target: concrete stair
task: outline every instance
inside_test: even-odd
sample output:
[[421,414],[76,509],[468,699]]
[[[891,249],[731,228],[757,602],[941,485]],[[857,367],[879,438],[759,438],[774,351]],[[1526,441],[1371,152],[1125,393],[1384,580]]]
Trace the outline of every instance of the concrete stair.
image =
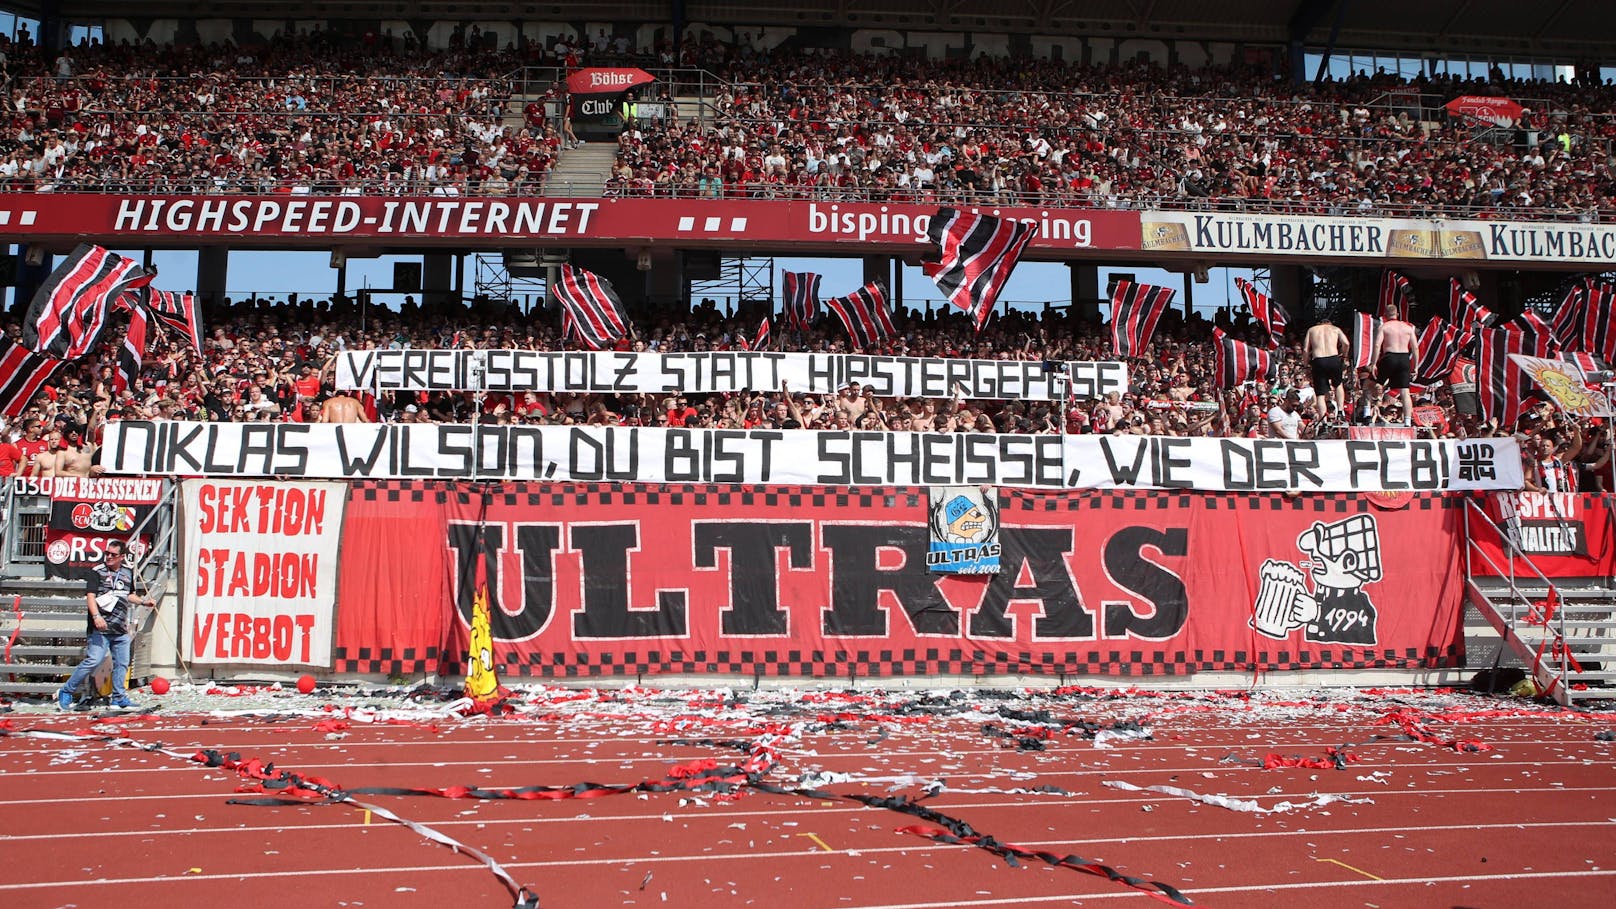
[[[1542,605],[1550,595],[1547,587],[1534,577],[1530,584],[1517,581],[1513,589],[1506,578],[1472,577],[1466,582],[1469,603],[1502,639],[1501,644],[1537,681],[1539,688],[1567,707],[1579,700],[1612,697],[1616,692],[1611,683],[1616,682],[1616,588],[1598,580],[1555,584],[1561,600],[1555,617],[1544,623]],[[1570,659],[1562,678],[1560,648]]]
[[546,195],[554,197],[576,197],[597,198],[602,195],[607,178],[617,155],[617,144],[608,142],[588,142],[575,148],[563,151],[546,180]]
[[[83,582],[26,577],[13,577],[0,580],[0,695],[51,696],[82,658],[86,639],[86,605]],[[134,641],[132,664],[136,679],[149,674],[142,633]],[[152,618],[151,610],[136,610],[137,633],[149,630]],[[9,658],[3,656],[5,643],[11,642]]]

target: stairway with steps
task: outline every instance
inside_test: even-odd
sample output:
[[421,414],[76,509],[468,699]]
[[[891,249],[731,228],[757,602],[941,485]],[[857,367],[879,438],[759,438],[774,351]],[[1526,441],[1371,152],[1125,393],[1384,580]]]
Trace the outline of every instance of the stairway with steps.
[[[0,696],[25,695],[50,696],[57,690],[83,656],[86,637],[86,605],[83,582],[29,577],[10,577],[0,580]],[[132,658],[133,676],[138,679],[148,675],[147,648],[140,646],[141,637],[137,636]],[[151,625],[151,610],[139,610],[136,621]],[[9,656],[3,651],[9,641]]]
[[586,143],[572,149],[563,151],[558,157],[557,163],[546,179],[545,195],[555,197],[599,198],[602,194],[610,169],[615,161],[618,149],[615,143],[601,141]]
[[1496,663],[1506,666],[1505,653],[1513,657],[1535,679],[1540,690],[1563,705],[1572,706],[1579,700],[1616,697],[1616,588],[1602,580],[1556,582],[1554,588],[1559,604],[1549,610],[1550,589],[1543,581],[1473,576],[1467,580],[1467,599],[1499,636]]

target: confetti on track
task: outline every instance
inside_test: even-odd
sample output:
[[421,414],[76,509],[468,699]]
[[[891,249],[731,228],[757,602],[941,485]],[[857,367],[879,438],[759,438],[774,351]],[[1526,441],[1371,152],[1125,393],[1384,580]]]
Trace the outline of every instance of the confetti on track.
[[[1530,905],[1551,887],[1557,907],[1604,907],[1616,882],[1616,744],[1595,738],[1616,726],[1616,713],[1577,713],[1447,691],[1173,692],[1100,689],[936,691],[518,689],[510,715],[462,720],[431,697],[298,695],[273,689],[215,691],[176,685],[158,713],[103,722],[20,703],[0,723],[0,848],[7,859],[0,900],[10,909],[68,904],[166,907],[200,900],[269,905],[295,887],[317,905],[510,907],[513,896],[485,864],[365,808],[376,807],[486,855],[547,907],[987,907],[1169,902],[1161,883],[1201,906],[1259,908],[1305,899],[1311,909],[1357,906]],[[353,792],[354,804],[291,801],[261,778],[284,772]],[[571,787],[568,798],[440,797],[369,792],[420,788],[482,797],[522,787]],[[189,759],[203,750],[237,754],[259,777]],[[1035,857],[1041,853],[1141,881],[1144,890]]]

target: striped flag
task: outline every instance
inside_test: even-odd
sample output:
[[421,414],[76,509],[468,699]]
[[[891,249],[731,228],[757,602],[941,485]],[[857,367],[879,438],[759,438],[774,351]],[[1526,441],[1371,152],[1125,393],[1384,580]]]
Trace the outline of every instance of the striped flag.
[[1439,316],[1433,316],[1418,338],[1419,359],[1415,367],[1414,381],[1423,385],[1430,385],[1446,379],[1458,358],[1460,350],[1458,330]]
[[35,354],[26,347],[0,333],[0,414],[11,418],[20,414],[56,371],[63,365],[63,361]]
[[1118,281],[1113,293],[1111,320],[1114,353],[1120,358],[1143,357],[1160,318],[1175,295],[1174,289],[1133,283],[1128,281]]
[[821,275],[810,272],[785,272],[783,276],[783,312],[787,325],[798,331],[806,331],[819,314],[819,292]]
[[929,222],[928,237],[937,248],[938,261],[925,265],[924,270],[946,297],[958,308],[972,315],[976,327],[979,332],[994,308],[998,296],[1028,244],[1038,230],[1034,225],[1015,220],[964,212],[947,207],[939,209]]
[[1279,348],[1288,325],[1288,315],[1283,308],[1273,302],[1269,296],[1260,292],[1251,282],[1243,278],[1236,278],[1235,282],[1250,311],[1257,322],[1262,325],[1269,335],[1269,348]]
[[[600,350],[627,334],[628,325],[620,298],[607,280],[586,270],[564,263],[553,291],[562,304],[564,316],[571,316],[571,329],[579,343],[592,350]],[[567,320],[563,319],[564,335],[567,330]]]
[[184,337],[199,357],[203,354],[203,344],[205,337],[200,307],[193,294],[152,290],[148,288],[144,301],[152,316],[164,325],[174,330]]
[[1412,298],[1412,287],[1410,279],[1397,271],[1388,269],[1383,274],[1380,291],[1378,314],[1384,318],[1389,308],[1395,312],[1397,319],[1407,321],[1411,310]]
[[1479,403],[1483,414],[1498,420],[1501,427],[1510,428],[1519,417],[1527,398],[1532,392],[1532,383],[1529,376],[1509,355],[1514,354],[1545,358],[1552,357],[1553,340],[1548,332],[1513,325],[1496,328],[1476,330],[1480,340],[1477,367]]
[[1228,337],[1219,329],[1214,329],[1214,363],[1217,388],[1231,388],[1244,382],[1258,379],[1271,381],[1277,377],[1279,354]]
[[826,301],[826,307],[840,319],[857,348],[862,349],[875,346],[896,333],[887,308],[885,287],[879,282],[870,282],[861,289],[841,298],[832,298]]
[[762,320],[758,328],[755,336],[751,344],[750,350],[763,350],[767,348],[772,341],[771,322],[766,315]]
[[1589,278],[1585,284],[1585,311],[1581,349],[1609,362],[1616,361],[1616,285]]
[[147,344],[148,322],[147,310],[140,306],[129,307],[130,318],[124,340],[119,349],[113,379],[114,393],[121,394],[133,384],[139,374]]
[[1555,340],[1554,331],[1548,322],[1531,309],[1527,309],[1517,318],[1533,336],[1546,339],[1549,344],[1557,349],[1559,345]]
[[1586,375],[1610,372],[1612,368],[1610,362],[1591,353],[1580,351],[1562,352],[1560,358],[1575,365]]
[[1486,326],[1493,316],[1491,311],[1479,303],[1475,294],[1465,289],[1457,278],[1450,278],[1449,319],[1456,326],[1459,333],[1459,343],[1461,347],[1465,346],[1473,339],[1475,329]]
[[1553,335],[1556,341],[1562,348],[1570,350],[1580,349],[1583,339],[1585,322],[1587,311],[1587,285],[1581,281],[1569,287],[1553,314],[1551,325]]
[[1353,365],[1355,369],[1373,368],[1372,356],[1374,340],[1380,328],[1381,319],[1366,313],[1355,313],[1353,331],[1351,339],[1354,361]]
[[95,347],[106,327],[109,305],[120,298],[124,292],[149,284],[156,273],[143,268],[134,261],[97,246],[82,243],[56,268],[34,296],[24,322],[22,340],[24,345],[34,352],[64,360],[78,359]]

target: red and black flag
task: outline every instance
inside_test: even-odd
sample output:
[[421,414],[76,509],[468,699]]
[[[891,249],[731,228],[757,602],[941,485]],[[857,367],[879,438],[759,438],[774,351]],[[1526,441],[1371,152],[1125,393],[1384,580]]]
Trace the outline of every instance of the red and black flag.
[[1616,285],[1589,278],[1585,284],[1585,311],[1581,349],[1608,362],[1616,361]]
[[22,340],[24,346],[37,353],[63,360],[79,359],[95,347],[107,325],[108,307],[127,291],[147,285],[156,274],[132,260],[97,246],[81,244],[56,268],[34,296],[24,322]]
[[1114,353],[1120,358],[1143,357],[1158,322],[1173,298],[1175,291],[1169,288],[1118,281],[1113,292],[1111,320]]
[[33,353],[24,346],[0,333],[0,415],[15,417],[22,412],[58,369],[63,365],[63,361]]
[[1611,372],[1611,363],[1591,353],[1581,351],[1561,352],[1560,359],[1576,365],[1586,375]]
[[982,328],[1026,246],[1037,232],[1036,226],[1011,219],[969,213],[946,207],[939,210],[929,221],[928,238],[936,247],[937,261],[924,263],[923,270],[955,306],[971,315],[978,332]]
[[628,333],[628,322],[620,299],[608,280],[586,270],[564,263],[554,287],[554,293],[562,305],[564,314],[563,331],[567,330],[566,316],[571,316],[571,328],[580,343],[592,350],[601,350]]
[[141,306],[130,306],[129,311],[129,322],[123,343],[119,348],[116,367],[113,378],[113,386],[116,394],[121,394],[134,383],[139,374],[147,344],[148,323],[147,310]]
[[1288,326],[1288,315],[1283,308],[1273,302],[1269,296],[1260,292],[1251,282],[1243,278],[1236,278],[1235,283],[1254,318],[1267,332],[1269,339],[1268,345],[1271,349],[1280,347],[1285,332]]
[[1418,338],[1419,359],[1415,366],[1414,381],[1420,384],[1429,385],[1446,380],[1460,353],[1460,338],[1458,330],[1439,316],[1433,316]]
[[1277,377],[1278,354],[1228,337],[1219,329],[1213,331],[1216,384],[1220,388],[1231,388],[1250,380],[1262,380],[1271,381]]
[[1479,403],[1483,414],[1498,420],[1501,427],[1510,428],[1519,417],[1527,399],[1532,393],[1532,379],[1509,355],[1516,354],[1544,358],[1553,357],[1554,343],[1550,332],[1528,325],[1511,324],[1496,328],[1476,330],[1480,340],[1477,367]]
[[805,331],[818,316],[820,303],[819,294],[821,275],[810,272],[785,272],[783,276],[783,312],[787,325],[798,331]]
[[1554,330],[1547,321],[1531,309],[1527,309],[1516,318],[1533,337],[1546,338],[1553,349],[1557,350],[1559,345],[1555,338]]
[[1587,286],[1581,281],[1570,286],[1552,316],[1551,327],[1556,343],[1566,350],[1580,349],[1587,310]]
[[1410,279],[1397,271],[1388,269],[1383,274],[1381,285],[1377,315],[1384,318],[1390,306],[1397,319],[1407,321],[1411,310],[1412,298],[1412,285]]
[[203,354],[203,344],[205,337],[200,307],[193,294],[159,291],[148,288],[143,301],[152,316],[164,325],[177,332],[187,341],[199,357]]
[[765,350],[772,341],[771,321],[766,315],[762,320],[758,328],[755,336],[751,343],[750,350]]
[[885,289],[880,282],[872,282],[843,298],[832,298],[826,301],[826,307],[840,319],[854,343],[855,348],[863,349],[875,346],[897,333],[887,309]]
[[1351,339],[1354,361],[1353,365],[1356,370],[1374,367],[1372,360],[1374,340],[1380,329],[1381,319],[1366,313],[1355,313],[1353,332]]
[[1472,337],[1475,329],[1479,327],[1485,327],[1493,316],[1491,311],[1479,303],[1475,294],[1465,289],[1458,279],[1450,277],[1449,319],[1458,329],[1461,347]]

